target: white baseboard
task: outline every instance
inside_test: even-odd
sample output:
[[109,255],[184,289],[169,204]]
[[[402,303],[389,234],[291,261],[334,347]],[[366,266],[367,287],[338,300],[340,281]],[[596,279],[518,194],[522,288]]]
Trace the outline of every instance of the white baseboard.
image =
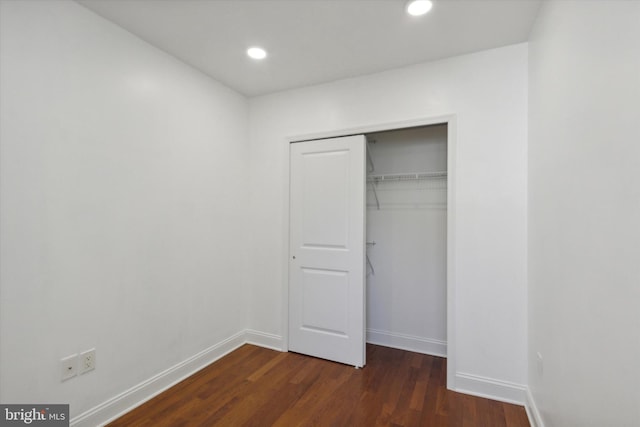
[[538,409],[530,389],[527,386],[526,394],[526,398],[525,407],[527,414],[531,427],[545,427],[540,413]]
[[249,344],[253,344],[258,346],[280,351],[286,351],[288,350],[283,348],[283,338],[280,336],[266,333],[250,329],[246,329],[245,332],[245,342]]
[[251,330],[244,330],[208,348],[180,363],[127,390],[95,407],[71,419],[70,426],[75,427],[89,427],[102,426],[123,415],[210,364],[243,345],[249,343],[281,351],[282,337]]
[[431,355],[442,357],[446,357],[447,353],[447,345],[446,341],[437,340],[414,336],[372,329],[367,329],[367,342],[378,345]]
[[455,391],[476,396],[483,397],[504,402],[524,405],[526,393],[526,386],[510,382],[464,373],[456,373],[455,378]]

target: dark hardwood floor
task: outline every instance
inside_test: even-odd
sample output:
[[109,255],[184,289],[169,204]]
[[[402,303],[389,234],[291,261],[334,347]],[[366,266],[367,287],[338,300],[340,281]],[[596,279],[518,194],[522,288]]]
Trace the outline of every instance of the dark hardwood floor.
[[367,367],[360,369],[294,353],[283,353],[250,345],[245,345],[113,422],[108,427],[131,426],[177,427],[182,426],[460,426],[512,427],[529,426],[524,407],[461,394],[445,390],[446,359],[373,345],[367,345]]

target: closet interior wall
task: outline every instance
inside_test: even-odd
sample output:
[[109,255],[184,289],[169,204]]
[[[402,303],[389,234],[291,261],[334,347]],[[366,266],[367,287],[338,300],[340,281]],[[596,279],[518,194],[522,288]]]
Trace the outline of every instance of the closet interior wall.
[[447,125],[431,126],[391,131],[367,135],[368,146],[367,211],[367,342],[446,357],[446,326],[447,178]]

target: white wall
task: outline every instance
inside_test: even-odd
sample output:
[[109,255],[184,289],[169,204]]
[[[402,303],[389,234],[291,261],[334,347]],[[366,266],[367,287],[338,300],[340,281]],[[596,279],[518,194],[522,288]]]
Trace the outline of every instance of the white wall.
[[366,134],[369,142],[368,147],[371,154],[375,170],[368,172],[373,175],[380,174],[434,172],[447,170],[447,126],[443,124],[403,129],[399,130]]
[[251,328],[282,336],[283,295],[287,285],[284,280],[286,216],[287,137],[454,113],[458,116],[456,221],[457,225],[456,258],[456,347],[457,385],[468,390],[521,399],[526,381],[526,174],[527,108],[527,46],[522,44],[356,78],[250,99],[251,181],[252,240],[249,248],[253,262],[250,319]]
[[[447,325],[446,321],[447,303],[447,261],[447,176],[413,181],[383,181],[367,184],[367,241],[376,243],[366,248],[372,266],[367,273],[367,342],[431,354],[446,356]],[[368,148],[374,167],[370,175],[428,172],[447,172],[447,125],[437,125],[368,135]]]
[[[70,403],[72,417],[241,331],[246,325],[246,261],[248,104],[243,97],[154,48],[75,3],[54,1],[1,1],[1,198],[0,400],[4,403]],[[94,347],[98,350],[96,371],[60,383],[59,358]]]
[[[529,384],[539,424],[548,426],[635,426],[640,425],[640,243],[640,1],[558,1],[544,2],[533,31],[530,46],[529,235]],[[544,357],[541,372],[535,359],[538,352]]]

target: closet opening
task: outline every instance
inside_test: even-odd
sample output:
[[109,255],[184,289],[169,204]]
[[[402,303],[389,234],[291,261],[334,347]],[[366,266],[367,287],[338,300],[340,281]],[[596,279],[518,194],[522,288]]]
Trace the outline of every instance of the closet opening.
[[[358,128],[340,129],[286,138],[286,199],[287,206],[284,261],[285,279],[282,296],[283,324],[282,349],[360,367],[366,366],[366,343],[402,349],[446,358],[447,389],[456,390],[456,192],[456,161],[457,121],[455,113],[407,121],[376,124]],[[328,260],[336,261],[339,254],[350,255],[350,264],[330,266]]]
[[447,123],[364,134],[367,142],[366,242],[366,339],[369,343],[443,357],[447,357],[447,194],[448,134]]

